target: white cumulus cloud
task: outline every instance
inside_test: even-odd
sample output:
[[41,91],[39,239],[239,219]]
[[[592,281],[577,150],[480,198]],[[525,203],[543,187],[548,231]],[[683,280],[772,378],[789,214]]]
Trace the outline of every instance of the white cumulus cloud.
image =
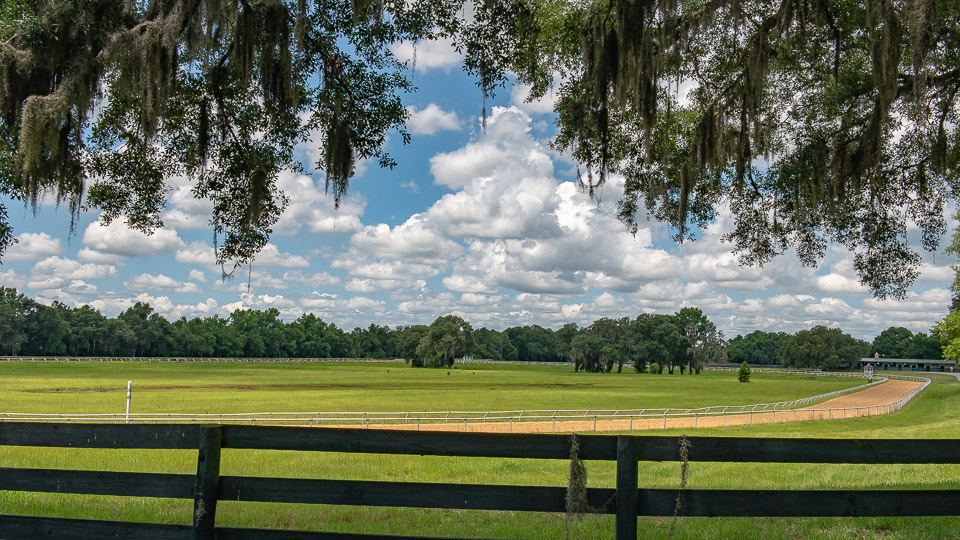
[[59,239],[54,238],[45,232],[35,233],[26,232],[16,236],[17,242],[9,247],[3,255],[3,261],[28,261],[37,260],[46,256],[55,255],[59,255],[62,251]]
[[86,229],[83,236],[83,242],[88,249],[105,254],[129,257],[148,257],[160,253],[173,253],[184,245],[175,230],[163,228],[155,231],[149,235],[128,227],[124,219],[118,219],[105,226],[102,222],[91,223]]
[[406,124],[412,134],[419,135],[432,135],[442,131],[455,131],[461,129],[460,121],[455,111],[445,111],[435,104],[431,103],[421,110],[414,106],[407,106],[408,119]]

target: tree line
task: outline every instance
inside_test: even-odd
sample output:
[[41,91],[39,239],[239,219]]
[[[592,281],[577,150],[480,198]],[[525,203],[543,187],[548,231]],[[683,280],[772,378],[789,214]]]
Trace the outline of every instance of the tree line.
[[728,341],[699,308],[686,307],[673,314],[642,314],[634,318],[602,318],[585,327],[571,322],[556,330],[538,325],[510,327],[502,331],[473,327],[455,314],[439,317],[430,325],[390,326],[371,324],[365,328],[343,329],[312,314],[305,314],[291,322],[282,321],[279,310],[236,310],[227,317],[215,316],[168,321],[146,303],[138,302],[111,319],[88,305],[73,308],[57,301],[48,306],[8,288],[0,287],[0,355],[128,356],[143,357],[380,358],[403,358],[415,366],[452,366],[456,358],[467,356],[496,360],[534,362],[570,362],[578,372],[622,372],[624,366],[637,372],[699,373],[707,363],[724,362],[829,368],[855,367],[859,359],[878,351],[884,357],[941,359],[942,342],[938,338],[896,327],[885,330],[871,344],[854,338],[839,329],[820,326],[792,334],[758,331]]
[[817,326],[809,330],[800,331],[793,335],[782,332],[755,331],[745,335],[739,335],[730,340],[727,352],[730,362],[803,368],[819,367],[825,369],[848,368],[857,367],[859,359],[877,354],[885,358],[920,359],[942,360],[945,342],[939,338],[922,332],[914,333],[903,327],[891,327],[883,331],[870,343],[853,337],[839,329]]

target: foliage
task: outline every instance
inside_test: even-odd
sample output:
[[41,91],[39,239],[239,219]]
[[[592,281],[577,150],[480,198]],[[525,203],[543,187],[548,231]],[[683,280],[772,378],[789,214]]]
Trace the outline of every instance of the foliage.
[[688,345],[687,352],[690,358],[689,368],[690,372],[699,374],[705,364],[709,361],[722,361],[726,359],[726,352],[727,344],[723,338],[723,334],[716,327],[702,312],[699,308],[686,307],[682,309],[675,315],[683,331],[683,335]]
[[[908,227],[919,228],[924,249],[934,250],[945,231],[944,201],[954,195],[960,161],[960,33],[956,30],[960,17],[955,0],[901,0],[824,2],[745,0],[630,2],[609,1],[561,3],[540,29],[554,34],[551,45],[529,44],[530,59],[515,68],[523,79],[538,81],[558,70],[566,80],[559,92],[557,145],[586,167],[580,183],[592,194],[615,172],[626,180],[619,215],[634,232],[644,214],[672,224],[677,241],[694,237],[694,230],[712,221],[721,205],[729,206],[735,227],[727,236],[744,264],[760,265],[793,247],[804,265],[817,265],[830,241],[850,249],[859,278],[879,297],[902,297],[919,272],[920,258],[907,239]],[[533,98],[545,94],[547,85],[534,85]],[[681,102],[677,92],[680,87],[691,89]]]
[[[228,265],[249,262],[264,245],[287,200],[275,185],[279,170],[303,168],[293,156],[295,145],[315,137],[322,148],[316,166],[339,204],[358,160],[371,158],[388,168],[395,164],[384,148],[389,131],[396,130],[404,143],[410,139],[402,124],[407,116],[399,95],[414,90],[405,66],[389,50],[394,42],[477,32],[481,22],[460,17],[459,3],[442,0],[395,2],[284,0],[81,0],[74,2],[18,0],[0,10],[0,176],[4,192],[36,203],[43,193],[52,193],[77,215],[85,185],[90,184],[87,204],[101,209],[104,222],[124,216],[129,226],[149,232],[159,226],[167,176],[186,176],[194,182],[194,194],[212,201],[217,260]],[[467,65],[490,90],[496,82],[489,68],[476,60],[486,57],[487,38],[476,34],[467,53]]]
[[941,353],[943,343],[939,340],[924,333],[913,334],[910,330],[902,327],[890,327],[879,334],[874,340],[867,355],[872,356],[877,352],[882,357],[891,358],[914,359],[931,359],[938,360],[942,358]]
[[516,360],[535,362],[556,362],[560,360],[557,348],[558,344],[555,332],[551,329],[535,325],[529,326],[507,328],[504,332],[516,352]]
[[472,326],[460,317],[453,315],[438,317],[426,330],[416,348],[416,354],[422,365],[451,368],[457,356],[461,357],[471,352],[474,346]]
[[744,361],[740,366],[738,373],[738,382],[750,382],[752,371],[749,365]]
[[863,358],[869,347],[867,343],[852,337],[838,328],[829,328],[822,326],[817,326],[809,330],[800,331],[785,340],[783,346],[784,366],[798,368],[814,368],[831,369],[857,367],[859,359]]
[[652,362],[649,366],[648,371],[652,374],[661,374],[662,372],[660,365],[655,362]]
[[[793,247],[804,265],[817,265],[831,241],[850,249],[859,278],[878,296],[902,297],[919,272],[920,256],[907,240],[907,230],[917,226],[924,249],[934,250],[945,231],[944,206],[957,184],[960,159],[960,16],[954,0],[808,1],[727,0],[666,2],[506,0],[414,0],[406,2],[283,0],[10,0],[0,12],[0,192],[31,201],[50,191],[77,213],[85,185],[90,184],[87,204],[100,208],[106,221],[124,216],[131,227],[150,231],[159,226],[167,174],[191,178],[196,196],[212,200],[217,260],[228,265],[249,262],[264,245],[287,200],[275,183],[279,170],[303,168],[293,155],[294,146],[316,133],[323,150],[317,164],[337,202],[345,194],[358,159],[371,158],[388,167],[395,163],[383,148],[391,129],[407,142],[401,94],[414,90],[407,72],[389,50],[393,42],[452,37],[485,98],[514,74],[518,82],[532,84],[532,99],[547,94],[559,74],[556,148],[568,152],[584,169],[580,184],[594,196],[613,172],[624,178],[626,188],[619,204],[620,218],[635,232],[644,213],[672,225],[677,241],[695,237],[695,229],[712,221],[721,205],[730,209],[735,227],[727,236],[744,264],[761,265]],[[0,250],[13,239],[0,208]]]
[[789,336],[783,332],[766,332],[757,330],[744,336],[739,335],[729,341],[727,352],[729,362],[734,363],[746,362],[752,364],[759,364],[763,365],[783,363],[782,350],[784,340]]
[[947,316],[936,324],[932,329],[932,334],[944,344],[942,351],[943,358],[949,360],[960,360],[960,311],[951,311]]

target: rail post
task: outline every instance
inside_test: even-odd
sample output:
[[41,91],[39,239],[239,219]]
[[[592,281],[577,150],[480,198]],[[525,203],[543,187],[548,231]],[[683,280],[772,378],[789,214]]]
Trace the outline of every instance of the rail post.
[[222,426],[202,426],[200,433],[197,473],[194,494],[194,508],[192,538],[196,540],[213,540],[215,536],[215,522],[217,499],[219,488],[220,465],[222,434]]
[[630,436],[617,436],[616,505],[615,540],[637,540],[638,491],[638,449],[637,440]]

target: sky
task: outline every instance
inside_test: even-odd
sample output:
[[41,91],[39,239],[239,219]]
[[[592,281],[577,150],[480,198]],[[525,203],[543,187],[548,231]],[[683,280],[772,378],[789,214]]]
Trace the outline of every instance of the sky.
[[[642,313],[673,313],[686,306],[700,307],[728,338],[756,330],[794,332],[817,325],[836,327],[867,341],[892,325],[924,332],[947,313],[955,258],[941,252],[924,254],[922,273],[903,301],[876,300],[858,283],[849,251],[832,245],[818,268],[802,267],[794,253],[781,256],[761,268],[741,266],[721,237],[731,227],[731,217],[722,207],[718,218],[692,242],[676,245],[664,224],[642,221],[635,236],[615,216],[622,183],[611,178],[596,201],[576,188],[576,164],[549,146],[554,131],[551,95],[528,104],[523,86],[507,87],[485,103],[473,80],[460,71],[460,56],[445,42],[418,44],[413,79],[419,92],[405,96],[413,141],[404,147],[398,135],[391,138],[387,148],[400,164],[391,171],[372,163],[361,163],[338,210],[324,190],[324,175],[312,168],[320,152],[313,141],[297,148],[307,174],[283,173],[277,183],[291,201],[275,228],[271,241],[249,269],[239,269],[233,279],[221,280],[221,268],[214,264],[210,204],[192,197],[190,181],[171,177],[163,228],[148,236],[125,227],[121,221],[102,226],[97,212],[83,212],[71,235],[69,209],[45,201],[36,210],[5,199],[19,243],[7,250],[0,266],[0,286],[12,287],[47,304],[57,300],[71,306],[89,305],[112,317],[140,300],[168,319],[225,316],[235,309],[278,309],[286,321],[310,312],[347,330],[359,326],[428,324],[440,315],[457,314],[476,326],[495,329],[534,324],[556,328],[571,321],[586,326],[600,317],[634,317]],[[412,56],[412,46],[400,44],[394,50],[401,59]],[[480,118],[485,105],[488,112],[485,130]]]

